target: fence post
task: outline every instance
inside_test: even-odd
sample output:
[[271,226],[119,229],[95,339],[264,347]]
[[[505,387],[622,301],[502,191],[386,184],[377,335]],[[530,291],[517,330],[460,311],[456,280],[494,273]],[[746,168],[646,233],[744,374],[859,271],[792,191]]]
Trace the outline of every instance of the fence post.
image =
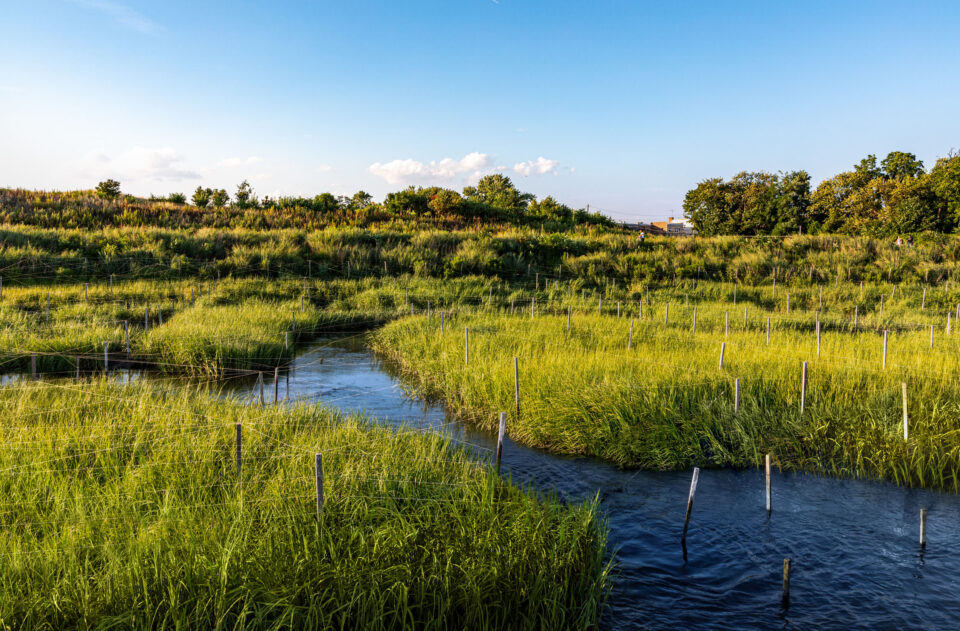
[[783,607],[789,606],[790,592],[790,575],[791,561],[789,558],[785,558],[783,562],[782,600]]
[[106,374],[108,370],[109,365],[108,364],[108,349],[109,343],[105,341],[103,345],[104,359],[104,374]]
[[635,320],[631,319],[629,330],[627,350],[630,350],[632,346],[632,338],[634,325],[634,321]]
[[734,413],[735,415],[739,412],[740,392],[740,382],[739,378],[736,378],[734,384]]
[[817,353],[817,357],[819,358],[821,353],[821,327],[818,314],[817,316],[816,327]]
[[719,365],[719,369],[722,369],[725,351],[725,342],[722,342],[721,345],[720,354]]
[[665,304],[665,325],[669,325],[669,302]]
[[770,341],[770,337],[771,321],[770,317],[767,317],[766,338],[766,345],[770,346],[769,345]]
[[125,347],[127,355],[129,356],[131,352],[129,336],[128,320],[124,320]]
[[506,418],[506,412],[500,412],[499,419],[499,423],[498,438],[496,456],[496,466],[498,474],[500,473],[503,442],[505,432]]
[[927,508],[921,508],[920,519],[920,543],[921,547],[924,547],[926,543],[926,526]]
[[37,378],[37,355],[34,351],[31,354],[31,371],[32,377],[35,381]]
[[925,299],[927,290],[925,286],[923,290],[923,291],[921,307],[922,312],[925,308]]
[[279,378],[279,367],[275,367],[274,376],[274,405],[276,406],[278,403]]
[[697,323],[697,306],[694,306],[693,314],[693,318],[692,333],[694,334],[696,333]]
[[934,325],[930,325],[930,347],[933,348],[934,344]]

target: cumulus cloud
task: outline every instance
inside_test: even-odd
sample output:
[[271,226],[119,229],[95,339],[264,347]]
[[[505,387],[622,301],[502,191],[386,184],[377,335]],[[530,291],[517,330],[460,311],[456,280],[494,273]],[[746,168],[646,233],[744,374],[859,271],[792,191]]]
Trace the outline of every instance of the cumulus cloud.
[[540,155],[535,161],[518,162],[514,165],[513,170],[516,174],[524,176],[549,174],[548,173],[556,175],[559,164],[558,160],[551,160]]
[[137,180],[165,181],[199,179],[201,173],[182,167],[183,157],[170,147],[155,149],[135,147],[128,151],[113,157],[102,151],[94,151],[86,156],[84,174],[94,177],[116,177]]
[[426,163],[412,159],[395,160],[385,163],[376,162],[369,167],[369,171],[393,185],[399,185],[412,183],[439,182],[449,183],[465,179],[469,180],[474,179],[489,171],[491,163],[490,157],[486,154],[478,152],[472,152],[457,160],[450,158],[445,158],[439,161],[433,161]]

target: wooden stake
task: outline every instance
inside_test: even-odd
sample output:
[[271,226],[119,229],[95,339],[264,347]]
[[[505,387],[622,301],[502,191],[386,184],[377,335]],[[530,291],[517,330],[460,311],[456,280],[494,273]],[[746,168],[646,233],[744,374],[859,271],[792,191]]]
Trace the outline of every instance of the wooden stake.
[[514,357],[515,397],[516,412],[517,418],[518,420],[520,416],[520,390],[519,377],[518,358]]
[[807,362],[804,361],[802,364],[801,387],[800,410],[801,415],[803,414],[805,406],[805,399],[807,384]]
[[278,403],[279,379],[279,367],[275,367],[274,374],[274,405],[276,406]]
[[682,544],[685,545],[686,537],[689,523],[700,470],[697,466],[693,470],[693,471],[686,509],[682,535],[681,540]]
[[632,319],[631,318],[629,330],[627,350],[630,350],[632,346],[632,340],[634,324],[634,320]]
[[740,392],[740,382],[739,378],[736,378],[734,384],[734,413],[735,415],[739,412]]
[[904,381],[901,385],[902,385],[903,428],[903,433],[904,441],[908,441],[908,418],[907,395],[907,385]]
[[106,374],[108,370],[109,366],[108,361],[108,349],[109,343],[105,341],[103,345],[104,357],[104,373]]
[[666,303],[665,308],[665,325],[669,325],[669,303]]
[[241,480],[242,450],[241,423],[237,422],[235,425],[235,441],[236,473],[238,484]]
[[765,487],[766,509],[769,517],[772,511],[772,498],[771,489],[772,485],[771,468],[771,456],[769,453],[765,455]]
[[531,299],[531,318],[535,318],[535,297]]
[[769,316],[767,319],[766,336],[766,345],[768,345],[769,347],[770,339],[771,320]]
[[927,508],[921,508],[920,517],[920,533],[919,542],[921,547],[925,547],[926,543],[926,526]]
[[934,344],[934,325],[930,325],[930,347],[933,348]]
[[260,390],[259,394],[259,398],[260,406],[264,406],[265,402],[264,397],[264,384],[263,371],[258,372],[259,390]]
[[882,369],[885,370],[887,361],[888,335],[888,331],[884,329],[883,344]]
[[782,603],[785,607],[789,605],[790,593],[790,575],[791,561],[789,558],[785,558],[783,562],[782,598]]
[[501,465],[501,459],[504,435],[505,435],[506,416],[507,416],[505,412],[500,412],[497,448],[496,453],[496,466],[498,474],[500,473]]
[[817,317],[816,327],[817,349],[817,356],[819,359],[821,352],[821,328],[818,316]]
[[126,352],[129,357],[131,352],[129,334],[128,321],[124,319],[125,348]]
[[855,331],[858,327],[858,306],[855,306],[854,322],[853,325]]
[[323,487],[323,475],[322,454],[316,452],[315,457],[316,492],[316,507],[317,519],[319,520],[323,505],[324,500]]
[[695,305],[693,312],[693,318],[692,333],[696,334],[697,320],[697,308]]
[[719,365],[719,369],[722,369],[725,351],[725,342],[722,342],[721,345],[720,354]]
[[924,287],[923,291],[921,307],[922,312],[925,308],[925,300],[927,289],[925,288]]

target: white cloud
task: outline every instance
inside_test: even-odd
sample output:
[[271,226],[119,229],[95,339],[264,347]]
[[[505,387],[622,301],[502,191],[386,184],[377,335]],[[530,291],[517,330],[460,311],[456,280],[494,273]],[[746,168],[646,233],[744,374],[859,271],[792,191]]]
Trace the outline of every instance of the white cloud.
[[532,174],[540,175],[550,173],[556,175],[559,162],[555,160],[551,160],[540,156],[534,161],[519,162],[514,165],[513,170],[516,173],[523,176],[529,176]]
[[485,173],[490,171],[492,162],[488,155],[480,152],[472,152],[457,160],[450,158],[424,163],[410,158],[402,160],[395,160],[385,163],[376,162],[369,167],[369,171],[393,185],[436,182],[450,183],[463,180],[470,181],[478,178]]
[[232,168],[244,166],[250,166],[258,163],[262,161],[262,158],[255,156],[250,156],[245,158],[239,157],[232,157],[221,160],[214,165],[214,168]]
[[108,0],[70,0],[74,4],[98,11],[111,18],[124,27],[145,34],[153,34],[160,30],[158,25],[140,13],[126,5]]
[[184,159],[170,147],[151,149],[140,147],[135,147],[113,158],[102,151],[94,151],[88,154],[84,160],[83,175],[90,177],[107,177],[159,181],[200,179],[200,173],[180,166]]

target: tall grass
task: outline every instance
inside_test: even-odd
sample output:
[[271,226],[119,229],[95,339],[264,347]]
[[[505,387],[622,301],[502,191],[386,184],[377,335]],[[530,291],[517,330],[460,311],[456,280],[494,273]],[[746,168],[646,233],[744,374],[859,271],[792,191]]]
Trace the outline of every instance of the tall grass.
[[[630,318],[579,312],[573,316],[569,334],[565,316],[498,313],[467,315],[448,321],[441,335],[438,321],[416,316],[388,324],[373,338],[376,351],[397,362],[411,385],[423,393],[445,399],[456,411],[493,430],[498,411],[509,411],[508,434],[517,441],[561,453],[599,456],[624,466],[664,469],[698,466],[756,466],[769,451],[785,469],[892,480],[903,484],[960,490],[960,343],[939,329],[931,350],[928,330],[906,329],[889,337],[887,369],[882,368],[882,335],[875,331],[836,326],[823,331],[819,358],[816,353],[815,314],[753,312],[744,326],[742,310],[731,313],[729,334],[724,323],[732,304],[698,304],[698,329],[692,333],[692,309],[674,303],[670,324],[665,324],[665,304],[646,306],[643,317],[633,314],[634,332],[628,349]],[[909,442],[902,439],[901,382],[907,383],[910,415]],[[809,382],[803,415],[800,411],[801,362],[809,362]],[[520,361],[520,414],[516,414],[514,398],[514,356]],[[734,414],[734,379],[740,379],[741,408]],[[466,364],[464,328],[470,329],[470,359]],[[771,343],[766,345],[766,318],[771,317]],[[725,344],[723,368],[719,367],[721,344]]]
[[[277,409],[242,406],[187,389],[167,390],[141,383],[121,388],[103,381],[86,386],[54,381],[0,389],[0,488],[0,619],[5,627],[23,629],[134,627],[297,629],[306,628],[583,628],[595,625],[608,587],[603,530],[594,504],[564,505],[515,488],[437,435],[375,427],[358,418],[344,418],[315,407]],[[323,453],[324,504],[319,520],[316,515],[314,452]],[[242,424],[243,462],[239,481],[234,457],[234,423]]]

